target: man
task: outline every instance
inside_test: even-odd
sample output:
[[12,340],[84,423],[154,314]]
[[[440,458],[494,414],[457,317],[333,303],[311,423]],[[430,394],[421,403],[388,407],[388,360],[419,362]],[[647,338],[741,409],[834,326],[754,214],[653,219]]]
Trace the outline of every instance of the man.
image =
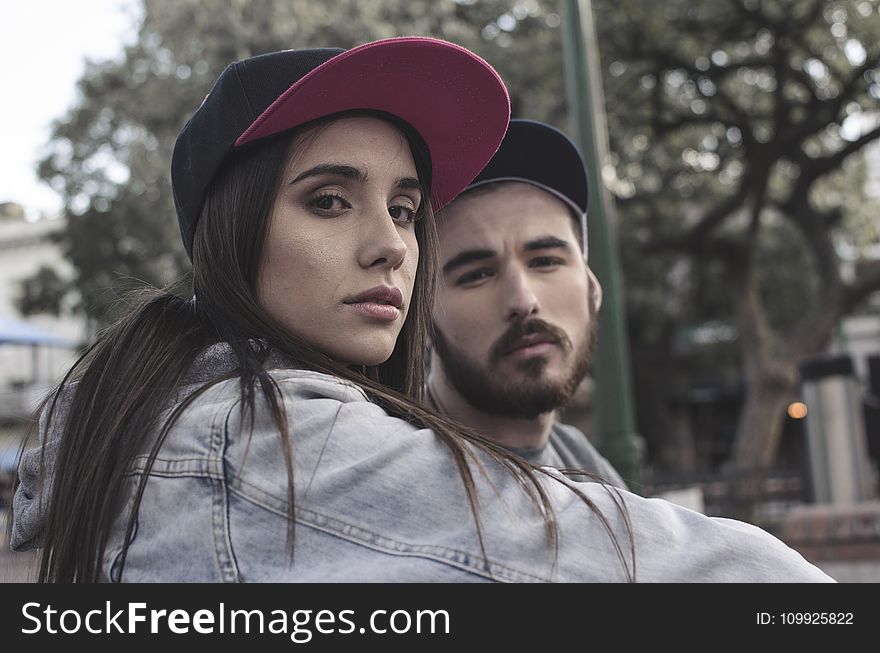
[[441,267],[437,298],[433,313],[433,346],[427,388],[428,401],[437,409],[538,465],[583,469],[625,489],[625,483],[579,429],[556,422],[558,410],[568,403],[586,374],[597,333],[596,315],[602,300],[601,287],[586,263],[586,213],[588,192],[586,170],[578,149],[563,133],[544,123],[514,119],[497,154],[470,186],[438,215]]

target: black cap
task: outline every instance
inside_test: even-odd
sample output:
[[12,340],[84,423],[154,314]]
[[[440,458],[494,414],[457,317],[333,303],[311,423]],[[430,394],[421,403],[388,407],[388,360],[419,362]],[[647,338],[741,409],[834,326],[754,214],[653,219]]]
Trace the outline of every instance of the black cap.
[[588,183],[586,167],[578,148],[569,137],[553,126],[537,121],[521,119],[510,120],[508,130],[496,154],[474,180],[466,187],[465,192],[482,185],[504,181],[518,181],[528,183],[551,193],[569,206],[580,224],[583,240],[583,249],[586,254],[587,234],[586,216],[588,207]]

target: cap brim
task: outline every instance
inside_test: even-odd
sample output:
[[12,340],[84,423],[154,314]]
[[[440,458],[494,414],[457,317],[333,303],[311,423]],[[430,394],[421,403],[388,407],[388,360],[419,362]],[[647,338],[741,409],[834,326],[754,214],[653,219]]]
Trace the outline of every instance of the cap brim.
[[432,168],[432,206],[439,209],[457,196],[483,168],[497,150],[508,126],[510,107],[508,92],[496,71],[484,60],[463,47],[442,40],[425,37],[398,37],[373,42],[345,51],[315,68],[295,83],[259,116],[234,144],[240,146],[325,116],[349,110],[368,109],[387,112],[405,121],[417,131],[429,148]]

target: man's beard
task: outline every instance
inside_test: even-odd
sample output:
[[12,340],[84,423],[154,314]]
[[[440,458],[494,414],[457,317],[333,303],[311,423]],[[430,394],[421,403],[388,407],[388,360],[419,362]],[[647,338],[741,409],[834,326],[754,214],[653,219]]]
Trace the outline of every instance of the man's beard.
[[[586,374],[597,339],[597,325],[595,311],[591,310],[591,318],[586,328],[582,346],[575,352],[570,338],[560,329],[538,318],[513,323],[490,349],[488,363],[485,367],[464,354],[450,343],[435,325],[433,336],[434,349],[443,366],[447,377],[454,388],[473,407],[486,413],[516,419],[533,419],[542,414],[563,407],[568,404]],[[544,356],[535,356],[513,363],[521,375],[504,375],[499,369],[500,363],[515,342],[524,336],[532,334],[547,334],[568,355],[571,362],[569,373],[560,381],[541,378],[549,360]]]

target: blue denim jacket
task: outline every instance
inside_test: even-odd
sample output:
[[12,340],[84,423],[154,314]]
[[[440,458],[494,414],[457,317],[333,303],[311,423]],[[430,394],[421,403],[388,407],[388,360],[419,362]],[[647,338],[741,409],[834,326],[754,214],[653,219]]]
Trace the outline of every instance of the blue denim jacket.
[[[628,579],[608,532],[582,501],[555,479],[541,480],[555,509],[559,527],[558,547],[549,546],[541,514],[509,473],[477,451],[471,467],[477,484],[485,558],[461,478],[447,448],[430,430],[418,429],[370,402],[361,389],[324,374],[294,369],[278,369],[272,372],[283,394],[294,454],[296,515],[292,557],[288,541],[287,480],[278,431],[264,402],[258,399],[252,438],[239,418],[239,383],[236,378],[213,386],[188,407],[169,433],[149,477],[121,580],[186,582],[289,581],[333,582],[624,581]],[[659,499],[648,499],[596,483],[577,483],[577,487],[603,512],[626,554],[630,540],[617,502],[623,502],[631,520],[636,562],[635,581],[724,582],[804,582],[833,580],[777,539],[754,526],[727,519],[711,518]],[[44,487],[49,487],[58,432],[42,421],[46,467],[41,474],[40,449],[28,450],[20,466],[21,483],[14,500],[13,549],[39,547]],[[205,379],[233,364],[226,345],[216,345],[203,353],[179,399]],[[115,522],[103,561],[103,580],[119,580],[119,559],[128,511],[127,505]],[[144,466],[145,454],[136,460],[129,477],[129,494]]]

